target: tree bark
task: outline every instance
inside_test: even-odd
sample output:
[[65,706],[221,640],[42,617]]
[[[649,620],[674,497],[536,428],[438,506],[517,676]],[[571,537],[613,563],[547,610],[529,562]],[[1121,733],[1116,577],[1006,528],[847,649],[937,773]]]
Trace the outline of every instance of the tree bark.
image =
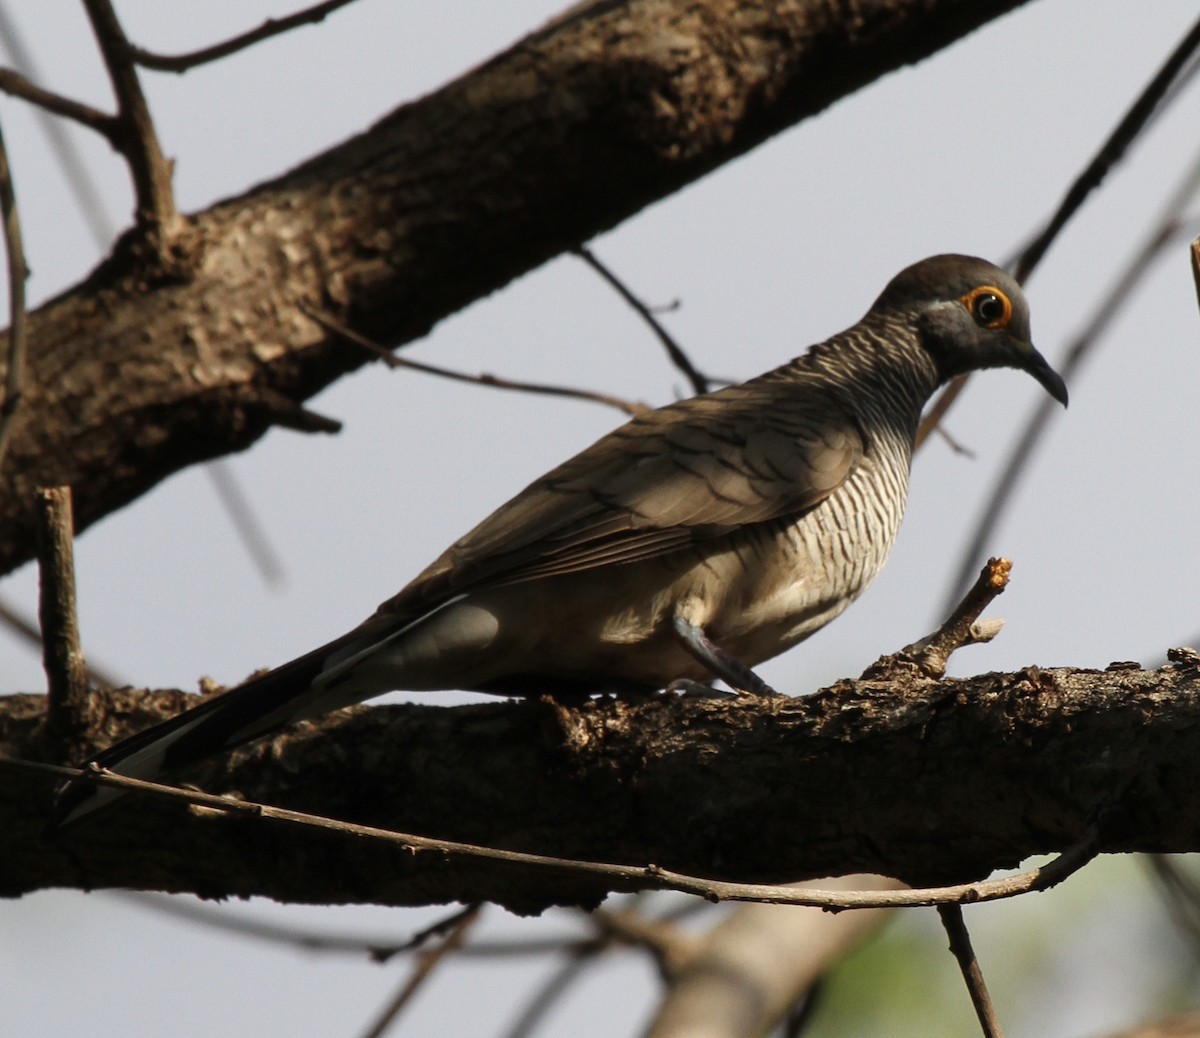
[[325,431],[337,427],[301,409],[303,400],[371,358],[362,349],[330,336],[304,310],[315,307],[392,346],[423,335],[439,320],[566,249],[575,246],[879,76],[936,51],[1023,0],[857,0],[853,4],[675,0],[613,4],[601,0],[574,9],[489,62],[298,168],[188,219],[167,262],[133,230],[87,279],[30,316],[26,387],[0,483],[0,573],[33,556],[36,487],[71,485],[81,530],[187,465],[246,448],[274,424]]
[[[1181,650],[1175,663],[1153,672],[1118,664],[1105,671],[1042,669],[936,681],[897,663],[805,698],[771,702],[656,698],[640,703],[597,699],[576,709],[537,700],[453,708],[418,706],[353,708],[211,763],[192,776],[204,789],[411,833],[570,858],[657,865],[693,874],[752,882],[789,881],[852,872],[883,873],[916,885],[973,880],[1032,855],[1069,848],[1095,827],[1101,852],[1200,851],[1200,658]],[[597,878],[395,848],[268,821],[189,813],[183,806],[136,794],[50,843],[39,838],[53,792],[46,779],[0,770],[0,896],[50,887],[126,887],[319,903],[423,904],[487,899],[526,913],[557,904],[595,905],[608,888]],[[103,745],[195,701],[180,692],[114,693],[94,738]],[[0,699],[0,754],[47,760],[43,696]]]

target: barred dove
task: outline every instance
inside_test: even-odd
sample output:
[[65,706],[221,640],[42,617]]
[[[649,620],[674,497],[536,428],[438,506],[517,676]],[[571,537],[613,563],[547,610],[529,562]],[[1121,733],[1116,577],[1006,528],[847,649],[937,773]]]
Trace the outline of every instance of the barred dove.
[[[1065,406],[1066,385],[1031,344],[1027,306],[1018,284],[1002,270],[980,259],[947,254],[924,260],[896,275],[860,322],[783,366],[748,382],[675,403],[637,417],[532,483],[467,534],[357,628],[329,643],[111,748],[93,760],[122,775],[154,778],[303,719],[392,690],[472,689],[503,694],[578,694],[663,688],[674,681],[704,682],[718,676],[745,692],[769,692],[748,668],[796,644],[840,614],[877,574],[889,553],[902,517],[914,438],[922,409],[939,385],[962,372],[1001,366],[1024,369]],[[60,797],[59,820],[78,818],[114,795],[77,782]]]

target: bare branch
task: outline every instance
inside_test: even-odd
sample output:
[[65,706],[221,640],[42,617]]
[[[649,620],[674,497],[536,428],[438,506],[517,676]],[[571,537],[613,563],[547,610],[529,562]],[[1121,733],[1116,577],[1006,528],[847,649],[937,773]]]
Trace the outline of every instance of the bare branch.
[[800,905],[834,910],[880,908],[921,907],[1000,900],[1055,886],[1093,859],[1097,852],[1093,835],[1045,865],[1016,875],[971,883],[899,890],[869,890],[842,892],[810,888],[713,880],[681,873],[652,864],[630,865],[571,859],[428,837],[349,822],[224,795],[218,795],[119,775],[92,764],[80,769],[0,756],[0,770],[23,771],[61,779],[88,779],[96,784],[183,802],[242,819],[266,820],[390,844],[409,851],[432,851],[440,854],[584,875],[641,889],[673,890],[696,895],[711,901],[745,901],[777,905]]
[[26,101],[45,111],[71,120],[99,133],[116,149],[120,151],[118,122],[116,118],[89,105],[68,98],[38,86],[19,73],[9,68],[0,68],[0,90],[9,95]]
[[277,586],[283,581],[284,565],[272,546],[269,534],[264,529],[234,472],[230,462],[226,459],[218,459],[206,467],[206,471],[221,503],[264,582],[269,586]]
[[39,492],[39,504],[42,521],[39,533],[40,613],[45,672],[48,680],[47,725],[54,738],[74,753],[97,721],[97,705],[88,688],[76,614],[71,495],[69,488],[45,488]]
[[183,73],[195,67],[232,55],[257,43],[305,24],[319,23],[329,14],[349,4],[354,0],[325,0],[280,19],[268,18],[260,26],[225,41],[189,52],[173,55],[159,54],[134,45],[129,46],[129,52],[135,63],[143,67],[159,71]]
[[938,911],[949,939],[950,950],[954,954],[966,983],[985,1038],[1003,1038],[1003,1032],[989,994],[977,959],[973,950],[960,905],[939,905]]
[[364,1038],[381,1038],[421,986],[425,983],[439,964],[450,954],[460,949],[468,931],[480,915],[480,906],[474,905],[459,913],[449,932],[438,946],[419,954],[417,964],[408,980],[404,983],[393,999],[378,1017],[376,1021],[364,1034]]
[[914,442],[914,450],[919,450],[930,435],[939,425],[965,387],[968,379],[968,375],[958,375],[947,385],[927,409],[920,422]]
[[[82,158],[77,144],[68,132],[62,119],[44,107],[35,106],[37,120],[57,159],[97,249],[102,251],[108,248],[115,234],[115,229],[106,210],[106,204],[96,187],[90,170]],[[0,42],[11,57],[18,73],[35,82],[42,79],[33,55],[15,21],[10,15],[7,5],[0,3]],[[105,121],[107,129],[104,135],[111,145],[113,117],[92,109],[87,109],[92,116]],[[1,76],[8,70],[0,70]]]
[[1007,586],[1012,564],[1007,558],[991,558],[983,568],[974,584],[936,632],[875,663],[866,673],[872,676],[882,674],[899,663],[913,663],[925,674],[936,679],[944,676],[949,658],[957,649],[967,645],[985,643],[993,639],[1002,627],[1002,622],[985,623],[978,620],[981,614]]
[[685,352],[657,319],[650,308],[644,303],[604,264],[585,246],[581,246],[572,251],[601,276],[650,327],[665,348],[671,361],[687,378],[695,394],[702,394],[709,391],[712,380],[699,372]]
[[130,51],[129,43],[120,25],[110,0],[82,0],[108,72],[118,107],[114,142],[129,164],[134,184],[137,222],[154,244],[160,261],[167,267],[174,267],[171,248],[181,221],[174,202],[171,166],[164,157]]
[[[877,930],[892,914],[884,909],[843,913],[748,903],[728,914],[700,938],[692,938],[693,952],[671,976],[670,987],[646,1034],[648,1038],[683,1038],[702,1034],[706,1038],[733,1038],[769,1034],[801,999],[811,1005],[809,996],[824,974],[853,948]],[[903,884],[877,876],[852,875],[822,881],[823,885],[842,890]]]
[[[0,624],[26,643],[33,650],[40,651],[42,647],[42,634],[36,623],[2,599],[0,599]],[[88,683],[99,688],[115,688],[127,684],[105,670],[88,664],[86,670]]]
[[1194,282],[1196,286],[1198,303],[1200,305],[1200,237],[1191,243],[1190,252]]
[[302,303],[301,309],[321,326],[362,347],[381,359],[392,369],[404,368],[455,381],[501,389],[576,399],[599,403],[612,407],[632,416],[643,413],[649,409],[647,405],[590,390],[506,379],[486,373],[476,375],[457,371],[397,356],[384,347],[325,314]]
[[3,222],[3,233],[7,262],[10,303],[10,319],[4,397],[0,407],[0,466],[2,466],[12,433],[13,423],[24,392],[27,341],[25,288],[29,273],[25,257],[19,218],[8,155],[2,132],[0,132],[0,218]]
[[1018,282],[1024,282],[1034,270],[1056,237],[1106,175],[1122,158],[1143,130],[1181,71],[1200,46],[1200,21],[1197,21],[1173,51],[1118,124],[1088,165],[1068,189],[1057,210],[1040,233],[1025,247],[1015,265],[1015,276]]

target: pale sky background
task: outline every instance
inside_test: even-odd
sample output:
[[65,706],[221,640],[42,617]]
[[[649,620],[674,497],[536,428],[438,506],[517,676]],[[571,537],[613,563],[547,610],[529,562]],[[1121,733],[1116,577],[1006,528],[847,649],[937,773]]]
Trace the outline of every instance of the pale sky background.
[[[644,212],[594,243],[598,253],[648,302],[683,301],[666,322],[703,370],[742,379],[774,366],[857,320],[895,271],[932,252],[964,251],[1003,261],[1048,212],[1198,13],[1190,0],[1038,0],[915,68],[893,74]],[[257,667],[282,662],[356,624],[452,541],[520,487],[621,421],[614,410],[456,385],[371,365],[322,393],[311,406],[346,423],[336,438],[275,431],[231,463],[287,569],[283,587],[264,588],[201,469],[185,472],[81,536],[76,547],[83,641],[90,658],[138,684],[192,688],[202,674],[232,685]],[[1197,406],[1200,324],[1185,244],[1172,248],[1081,373],[987,551],[1015,559],[1012,586],[992,611],[1009,622],[997,642],[958,655],[957,672],[1155,659],[1200,634],[1196,504],[1200,475]],[[359,1035],[410,968],[263,946],[180,923],[111,895],[55,891],[0,904],[0,1033],[16,1035]],[[480,62],[556,13],[565,0],[414,3],[362,0],[326,20],[184,76],[143,76],[184,210],[196,210],[277,174]],[[1182,980],[1181,950],[1134,862],[1105,862],[1059,891],[1019,905],[981,906],[967,915],[1010,1038],[1099,1034],[1139,1019],[1148,998]],[[780,690],[810,692],[931,630],[996,469],[1042,392],[1026,375],[993,371],[975,379],[947,424],[974,460],[933,441],[916,460],[905,528],[875,587],[836,624],[762,670]],[[409,355],[469,370],[581,385],[664,404],[685,386],[633,314],[579,261],[563,257],[444,322]],[[1069,228],[1028,285],[1035,341],[1054,364],[1172,191],[1197,146],[1200,88],[1189,90]],[[27,106],[0,97],[0,117],[14,170],[36,303],[82,279],[100,257]],[[452,963],[421,994],[396,1033],[500,1035],[554,962]],[[48,87],[107,108],[109,90],[82,12],[74,0],[6,0]],[[279,0],[117,0],[117,11],[135,42],[172,53],[215,41],[293,9]],[[542,1034],[636,1034],[658,995],[652,968],[627,952],[575,991]],[[257,901],[222,912],[403,939],[437,912],[281,907]],[[951,958],[938,958],[908,997],[931,1001],[948,1034],[968,1033],[969,1007]],[[125,227],[131,206],[126,169],[99,138],[72,128],[116,226]],[[2,689],[39,692],[45,683],[36,653],[0,635]],[[516,920],[494,910],[477,934],[524,936],[572,928],[570,919]],[[0,583],[0,595],[34,613],[37,577],[28,566]],[[930,931],[927,915],[897,924],[893,941]],[[892,1035],[885,1003],[858,1035]]]

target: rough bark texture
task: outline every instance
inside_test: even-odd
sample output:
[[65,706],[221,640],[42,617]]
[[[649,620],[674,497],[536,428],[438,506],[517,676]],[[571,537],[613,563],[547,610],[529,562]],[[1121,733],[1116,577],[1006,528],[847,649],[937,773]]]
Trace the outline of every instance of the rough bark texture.
[[[966,880],[1072,844],[1096,824],[1103,852],[1200,851],[1200,661],[1187,655],[1157,672],[1118,664],[1106,671],[1034,670],[937,682],[902,667],[809,696],[770,704],[661,697],[638,705],[601,699],[574,709],[536,701],[453,708],[431,706],[355,708],[214,763],[193,777],[205,789],[420,834],[572,858],[665,866],[695,874],[748,881],[785,881],[857,871],[892,875],[917,883]],[[553,904],[593,904],[606,893],[603,882],[560,873],[404,851],[266,821],[192,816],[182,806],[135,795],[49,845],[38,838],[52,792],[48,781],[0,770],[0,894],[13,896],[39,888],[124,886],[216,896],[264,895],[287,901],[404,904],[489,900],[529,913]],[[43,697],[0,699],[0,754],[30,758],[45,757]],[[182,693],[118,693],[95,737],[104,744],[180,707]]]
[[30,320],[27,387],[0,482],[0,573],[32,557],[35,487],[71,485],[80,530],[184,466],[247,447],[275,423],[321,429],[298,405],[368,357],[362,349],[328,336],[301,306],[321,308],[380,340],[396,345],[426,333],[437,321],[890,70],[925,57],[1023,0],[859,0],[852,4],[731,0],[633,0],[582,6],[446,88],[398,110],[367,131],[288,173],[188,219],[166,264],[131,231],[89,279],[40,309]]

